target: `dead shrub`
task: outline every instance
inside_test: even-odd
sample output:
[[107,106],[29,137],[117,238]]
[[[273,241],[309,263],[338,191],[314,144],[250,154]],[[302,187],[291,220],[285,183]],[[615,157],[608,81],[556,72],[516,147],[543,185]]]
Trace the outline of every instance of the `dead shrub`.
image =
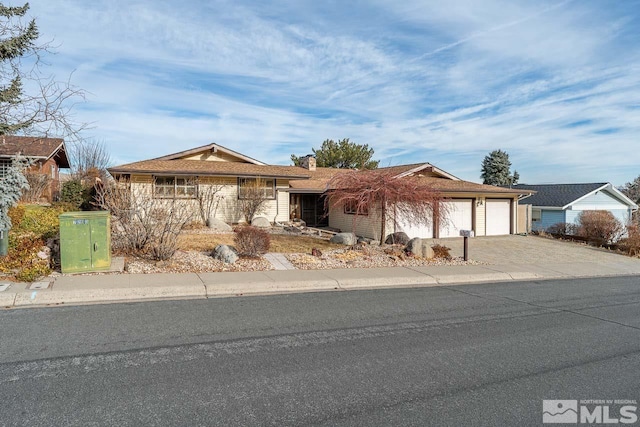
[[452,257],[450,253],[451,248],[438,244],[434,244],[432,248],[434,252],[434,258],[451,259]]
[[578,228],[577,224],[560,222],[552,225],[545,230],[545,232],[552,235],[555,237],[565,238],[570,236],[574,236],[578,234]]
[[627,234],[626,238],[622,239],[619,243],[618,247],[629,255],[629,256],[638,257],[640,256],[640,225],[636,224],[632,224],[627,227]]
[[589,242],[600,246],[617,242],[623,235],[625,230],[623,226],[614,216],[610,211],[600,210],[595,211],[584,211],[579,214],[578,219],[579,227],[578,234],[583,237]]
[[265,254],[269,249],[271,243],[269,234],[265,231],[256,227],[246,226],[237,231],[234,239],[237,250],[240,255],[255,257]]

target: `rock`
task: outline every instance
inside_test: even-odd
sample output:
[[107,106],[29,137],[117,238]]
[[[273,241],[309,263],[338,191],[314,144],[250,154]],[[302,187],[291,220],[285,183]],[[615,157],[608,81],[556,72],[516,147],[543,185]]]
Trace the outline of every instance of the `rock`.
[[238,258],[238,256],[234,250],[230,247],[226,245],[218,245],[213,251],[212,256],[216,259],[221,261],[225,263],[232,264],[236,262]]
[[319,249],[315,248],[312,248],[311,255],[320,258],[318,257],[322,257],[322,253]]
[[300,219],[293,219],[293,225],[300,227],[306,227],[306,222],[304,220]]
[[262,228],[270,228],[271,224],[267,218],[263,217],[256,217],[251,221],[251,225],[255,227]]
[[373,241],[373,239],[368,238],[359,236],[357,239],[357,243],[362,244],[370,245]]
[[303,231],[299,229],[299,228],[291,226],[285,226],[284,229],[284,231],[291,233],[300,233]]
[[434,258],[434,252],[430,244],[428,239],[414,238],[407,243],[405,250],[410,253],[417,257],[425,258],[429,259]]
[[233,231],[232,227],[230,225],[223,221],[219,219],[215,218],[211,218],[207,221],[207,225],[209,229],[220,232],[229,232]]
[[390,234],[386,237],[385,242],[387,244],[399,244],[406,245],[409,241],[410,240],[407,234],[403,232],[398,232]]
[[337,234],[333,236],[330,240],[331,243],[341,244],[350,246],[356,244],[357,240],[356,235],[353,233],[337,233]]

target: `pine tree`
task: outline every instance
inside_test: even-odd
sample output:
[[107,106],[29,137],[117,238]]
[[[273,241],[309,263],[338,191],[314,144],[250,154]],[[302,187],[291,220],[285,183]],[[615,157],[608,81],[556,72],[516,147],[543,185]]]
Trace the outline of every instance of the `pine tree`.
[[17,203],[21,196],[24,190],[28,189],[29,185],[23,172],[28,166],[28,162],[23,158],[15,158],[12,163],[5,171],[4,177],[0,178],[0,187],[3,191],[0,191],[0,230],[5,230],[11,228],[11,220],[8,214],[9,209]]
[[481,176],[484,184],[502,186],[509,186],[517,184],[520,176],[516,170],[512,175],[510,170],[511,164],[509,156],[506,152],[499,149],[491,152],[483,159],[481,171]]
[[[325,167],[349,169],[376,169],[380,161],[372,160],[374,153],[374,148],[369,148],[368,144],[361,145],[350,141],[348,137],[337,142],[329,139],[324,141],[320,149],[311,149],[316,157],[316,164],[320,167]],[[302,158],[292,154],[291,159],[295,166],[299,166]]]

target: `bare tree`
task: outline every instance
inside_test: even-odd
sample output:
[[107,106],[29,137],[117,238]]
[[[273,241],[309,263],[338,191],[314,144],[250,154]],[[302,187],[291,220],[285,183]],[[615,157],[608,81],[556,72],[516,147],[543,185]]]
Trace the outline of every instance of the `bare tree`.
[[108,175],[107,169],[111,164],[111,158],[110,153],[105,142],[100,140],[90,139],[88,140],[81,140],[76,142],[70,146],[71,168],[72,178],[77,179],[87,185],[92,185],[95,181],[97,177],[104,181]]
[[44,192],[48,189],[53,179],[48,175],[40,173],[26,171],[24,175],[30,187],[22,193],[21,201],[32,203],[40,201],[42,197]]
[[55,76],[43,73],[44,57],[52,52],[51,42],[40,42],[38,29],[34,19],[24,20],[30,4],[26,3],[21,7],[8,7],[0,4],[0,135],[12,134],[20,132],[35,135],[55,135],[73,139],[85,125],[74,123],[72,109],[78,101],[84,100],[84,92],[72,85],[69,80],[60,82]]
[[388,219],[397,225],[400,219],[414,223],[428,225],[445,221],[448,216],[448,208],[439,192],[417,177],[406,177],[398,178],[394,173],[383,170],[372,171],[354,171],[336,175],[329,183],[329,189],[325,198],[325,206],[328,212],[330,206],[349,206],[354,215],[353,227],[355,232],[356,221],[363,215],[373,215],[380,220],[380,242],[383,243],[385,238],[385,226]]
[[220,184],[205,184],[203,185],[199,184],[197,197],[199,210],[202,221],[207,225],[208,225],[211,219],[215,218],[219,204],[224,197],[220,192],[223,190],[224,186]]
[[274,190],[270,187],[267,187],[265,179],[260,178],[247,178],[240,187],[239,192],[238,208],[249,224],[254,218],[254,217],[266,211],[266,204],[272,197],[269,193]]
[[112,244],[115,248],[128,252],[140,255],[150,255],[153,259],[164,260],[169,259],[176,252],[178,235],[191,220],[193,216],[182,201],[174,199],[158,199],[144,189],[136,189],[127,179],[120,179],[97,186],[96,203],[100,208],[111,211],[112,217]]

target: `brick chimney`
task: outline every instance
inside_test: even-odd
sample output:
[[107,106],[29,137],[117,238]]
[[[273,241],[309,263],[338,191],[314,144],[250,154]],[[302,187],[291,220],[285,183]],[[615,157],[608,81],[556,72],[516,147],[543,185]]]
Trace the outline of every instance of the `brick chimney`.
[[301,160],[300,166],[310,171],[315,171],[316,169],[316,158],[312,155],[308,155],[304,157]]

